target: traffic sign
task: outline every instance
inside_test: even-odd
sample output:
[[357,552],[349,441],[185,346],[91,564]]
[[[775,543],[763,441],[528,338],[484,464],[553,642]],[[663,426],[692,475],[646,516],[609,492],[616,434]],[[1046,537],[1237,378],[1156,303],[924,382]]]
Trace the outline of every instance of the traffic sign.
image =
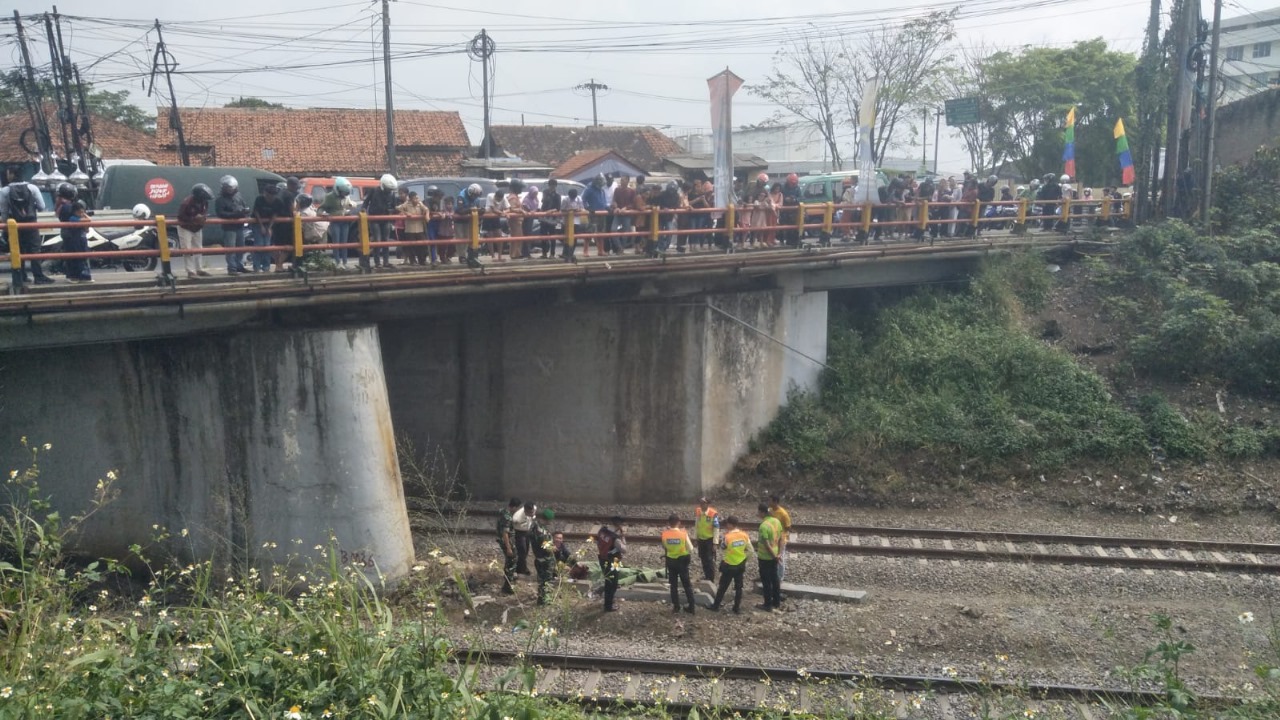
[[945,101],[945,110],[946,124],[953,127],[980,122],[979,111],[979,97],[967,97],[965,98],[949,99]]

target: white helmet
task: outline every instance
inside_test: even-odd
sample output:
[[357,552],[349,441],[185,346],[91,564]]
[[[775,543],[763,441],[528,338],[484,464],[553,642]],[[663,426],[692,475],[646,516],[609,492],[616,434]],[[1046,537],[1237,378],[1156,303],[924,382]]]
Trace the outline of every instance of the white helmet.
[[142,202],[134,206],[132,210],[132,216],[138,220],[146,220],[150,218],[151,212],[148,206]]
[[1062,185],[1063,184],[1069,183],[1071,179],[1069,175],[1065,174],[1060,176],[1059,181]]
[[396,178],[392,175],[388,173],[381,176],[380,180],[380,184],[382,188],[389,191],[394,191],[399,187]]
[[232,175],[228,175],[221,176],[220,181],[220,186],[223,188],[229,188],[233,190],[238,189],[238,180]]
[[466,188],[467,195],[473,197],[477,197],[482,194],[483,190],[479,184],[473,183]]

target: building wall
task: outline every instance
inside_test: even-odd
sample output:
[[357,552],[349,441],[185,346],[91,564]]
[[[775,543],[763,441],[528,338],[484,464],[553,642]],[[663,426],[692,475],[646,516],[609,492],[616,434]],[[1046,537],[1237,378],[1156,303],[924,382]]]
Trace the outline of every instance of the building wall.
[[[816,128],[806,124],[802,125],[735,130],[732,135],[733,150],[734,154],[753,154],[772,164],[779,163],[813,162],[820,163],[825,160],[825,142]],[[676,139],[688,153],[709,153],[713,151],[710,133],[692,133]]]
[[1274,146],[1280,137],[1280,90],[1273,89],[1223,106],[1217,111],[1215,137],[1215,159],[1217,165],[1222,166],[1240,163],[1249,160],[1261,146]]

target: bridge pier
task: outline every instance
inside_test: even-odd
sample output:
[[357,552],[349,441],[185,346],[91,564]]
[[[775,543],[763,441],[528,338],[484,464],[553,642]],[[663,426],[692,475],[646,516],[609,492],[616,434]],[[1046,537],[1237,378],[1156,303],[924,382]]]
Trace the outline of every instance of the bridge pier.
[[419,449],[442,452],[448,464],[458,467],[469,492],[476,498],[492,499],[516,494],[544,500],[633,503],[687,500],[722,482],[753,436],[772,420],[791,388],[815,389],[827,348],[827,293],[803,291],[797,282],[777,289],[615,303],[572,303],[382,323],[381,331],[392,415],[398,432],[412,439]]
[[413,558],[376,325],[348,329],[256,332],[0,353],[0,459],[3,469],[23,468],[30,458],[18,445],[19,436],[54,447],[39,457],[41,489],[65,517],[85,510],[97,479],[113,468],[119,473],[119,498],[90,520],[76,542],[90,554],[123,558],[133,542],[147,546],[158,524],[172,533],[168,549],[183,558],[246,560],[261,566],[315,553],[314,546],[329,546],[331,532],[345,560],[375,566],[389,579],[406,573]]

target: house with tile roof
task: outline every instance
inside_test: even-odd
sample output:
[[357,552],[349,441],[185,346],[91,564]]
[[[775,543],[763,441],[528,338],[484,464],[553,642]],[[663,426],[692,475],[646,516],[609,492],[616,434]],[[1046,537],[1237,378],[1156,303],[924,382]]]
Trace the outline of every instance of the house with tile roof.
[[[104,160],[142,160],[160,163],[168,155],[160,150],[154,135],[103,117],[91,115],[90,120],[94,143],[99,149]],[[24,147],[22,136],[31,126],[29,115],[25,112],[0,116],[0,167],[17,169],[21,177],[28,177],[37,170],[28,147]],[[46,115],[53,124],[51,128],[56,149],[60,155],[64,154],[56,124],[54,107],[50,105],[46,110]],[[26,141],[29,146],[33,141],[29,133]]]
[[604,149],[584,151],[576,154],[554,169],[553,176],[557,178],[573,180],[585,183],[599,174],[625,175],[631,177],[644,176],[646,172],[614,150]]
[[676,142],[655,128],[644,126],[595,126],[581,127],[540,125],[494,125],[490,129],[493,156],[516,156],[528,161],[541,162],[557,168],[577,154],[586,151],[612,150],[644,173],[660,170],[664,156],[684,152]]
[[[285,175],[310,176],[378,176],[385,172],[385,114],[382,110],[321,108],[179,108],[192,164],[254,167]],[[460,161],[469,154],[470,142],[458,112],[445,111],[396,110],[395,115],[396,153],[401,177],[458,175]],[[170,164],[179,164],[176,132],[168,127],[168,108],[159,108],[157,138],[161,149],[168,152]]]

